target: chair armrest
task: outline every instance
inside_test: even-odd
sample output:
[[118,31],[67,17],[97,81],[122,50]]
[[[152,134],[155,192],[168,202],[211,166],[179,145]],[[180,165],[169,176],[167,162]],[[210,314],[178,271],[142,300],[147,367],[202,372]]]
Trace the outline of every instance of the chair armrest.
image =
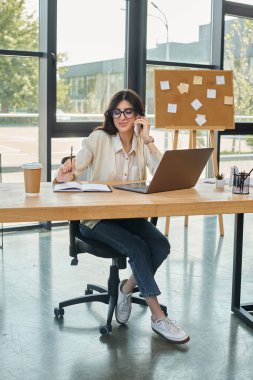
[[156,226],[157,225],[158,217],[151,217],[150,219],[150,223]]

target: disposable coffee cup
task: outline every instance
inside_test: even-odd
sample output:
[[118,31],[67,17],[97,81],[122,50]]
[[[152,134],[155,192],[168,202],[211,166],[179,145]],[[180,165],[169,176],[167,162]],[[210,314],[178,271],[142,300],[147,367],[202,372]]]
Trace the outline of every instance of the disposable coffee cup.
[[24,179],[25,191],[26,195],[33,196],[35,196],[39,194],[40,190],[40,184],[41,176],[42,164],[37,162],[33,162],[31,163],[24,163],[22,166],[24,174]]

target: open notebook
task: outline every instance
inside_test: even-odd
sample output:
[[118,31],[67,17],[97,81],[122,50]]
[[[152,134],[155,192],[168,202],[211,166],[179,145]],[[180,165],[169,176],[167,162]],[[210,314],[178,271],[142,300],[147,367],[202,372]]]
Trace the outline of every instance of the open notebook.
[[108,185],[104,184],[86,183],[82,183],[75,181],[72,181],[68,182],[56,184],[55,184],[53,188],[55,192],[110,192],[112,191],[110,187]]
[[205,166],[213,151],[213,148],[201,148],[199,149],[193,149],[173,150],[165,152],[155,173],[150,183],[134,183],[118,185],[113,186],[114,188],[131,191],[145,193],[152,193],[183,189],[189,188],[195,186]]

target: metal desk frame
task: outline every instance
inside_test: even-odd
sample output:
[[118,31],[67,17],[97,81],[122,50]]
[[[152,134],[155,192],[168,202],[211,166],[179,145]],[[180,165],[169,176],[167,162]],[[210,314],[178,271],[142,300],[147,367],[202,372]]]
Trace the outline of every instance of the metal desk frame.
[[232,293],[231,310],[243,321],[249,326],[253,329],[253,303],[247,304],[240,304],[241,298],[241,284],[242,266],[243,244],[243,235],[244,217],[244,213],[239,214],[235,214],[234,239],[233,267],[232,289]]

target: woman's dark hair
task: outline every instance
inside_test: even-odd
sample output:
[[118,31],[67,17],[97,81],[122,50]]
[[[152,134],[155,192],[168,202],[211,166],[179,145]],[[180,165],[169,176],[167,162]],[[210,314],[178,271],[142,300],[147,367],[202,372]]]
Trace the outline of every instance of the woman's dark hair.
[[118,92],[114,95],[110,101],[108,108],[104,113],[105,119],[104,118],[103,128],[98,128],[103,130],[110,135],[114,135],[118,132],[114,124],[113,118],[111,112],[112,114],[113,109],[117,108],[118,104],[123,100],[127,101],[131,104],[136,115],[144,115],[144,107],[142,102],[138,94],[132,90],[128,89],[126,89]]

